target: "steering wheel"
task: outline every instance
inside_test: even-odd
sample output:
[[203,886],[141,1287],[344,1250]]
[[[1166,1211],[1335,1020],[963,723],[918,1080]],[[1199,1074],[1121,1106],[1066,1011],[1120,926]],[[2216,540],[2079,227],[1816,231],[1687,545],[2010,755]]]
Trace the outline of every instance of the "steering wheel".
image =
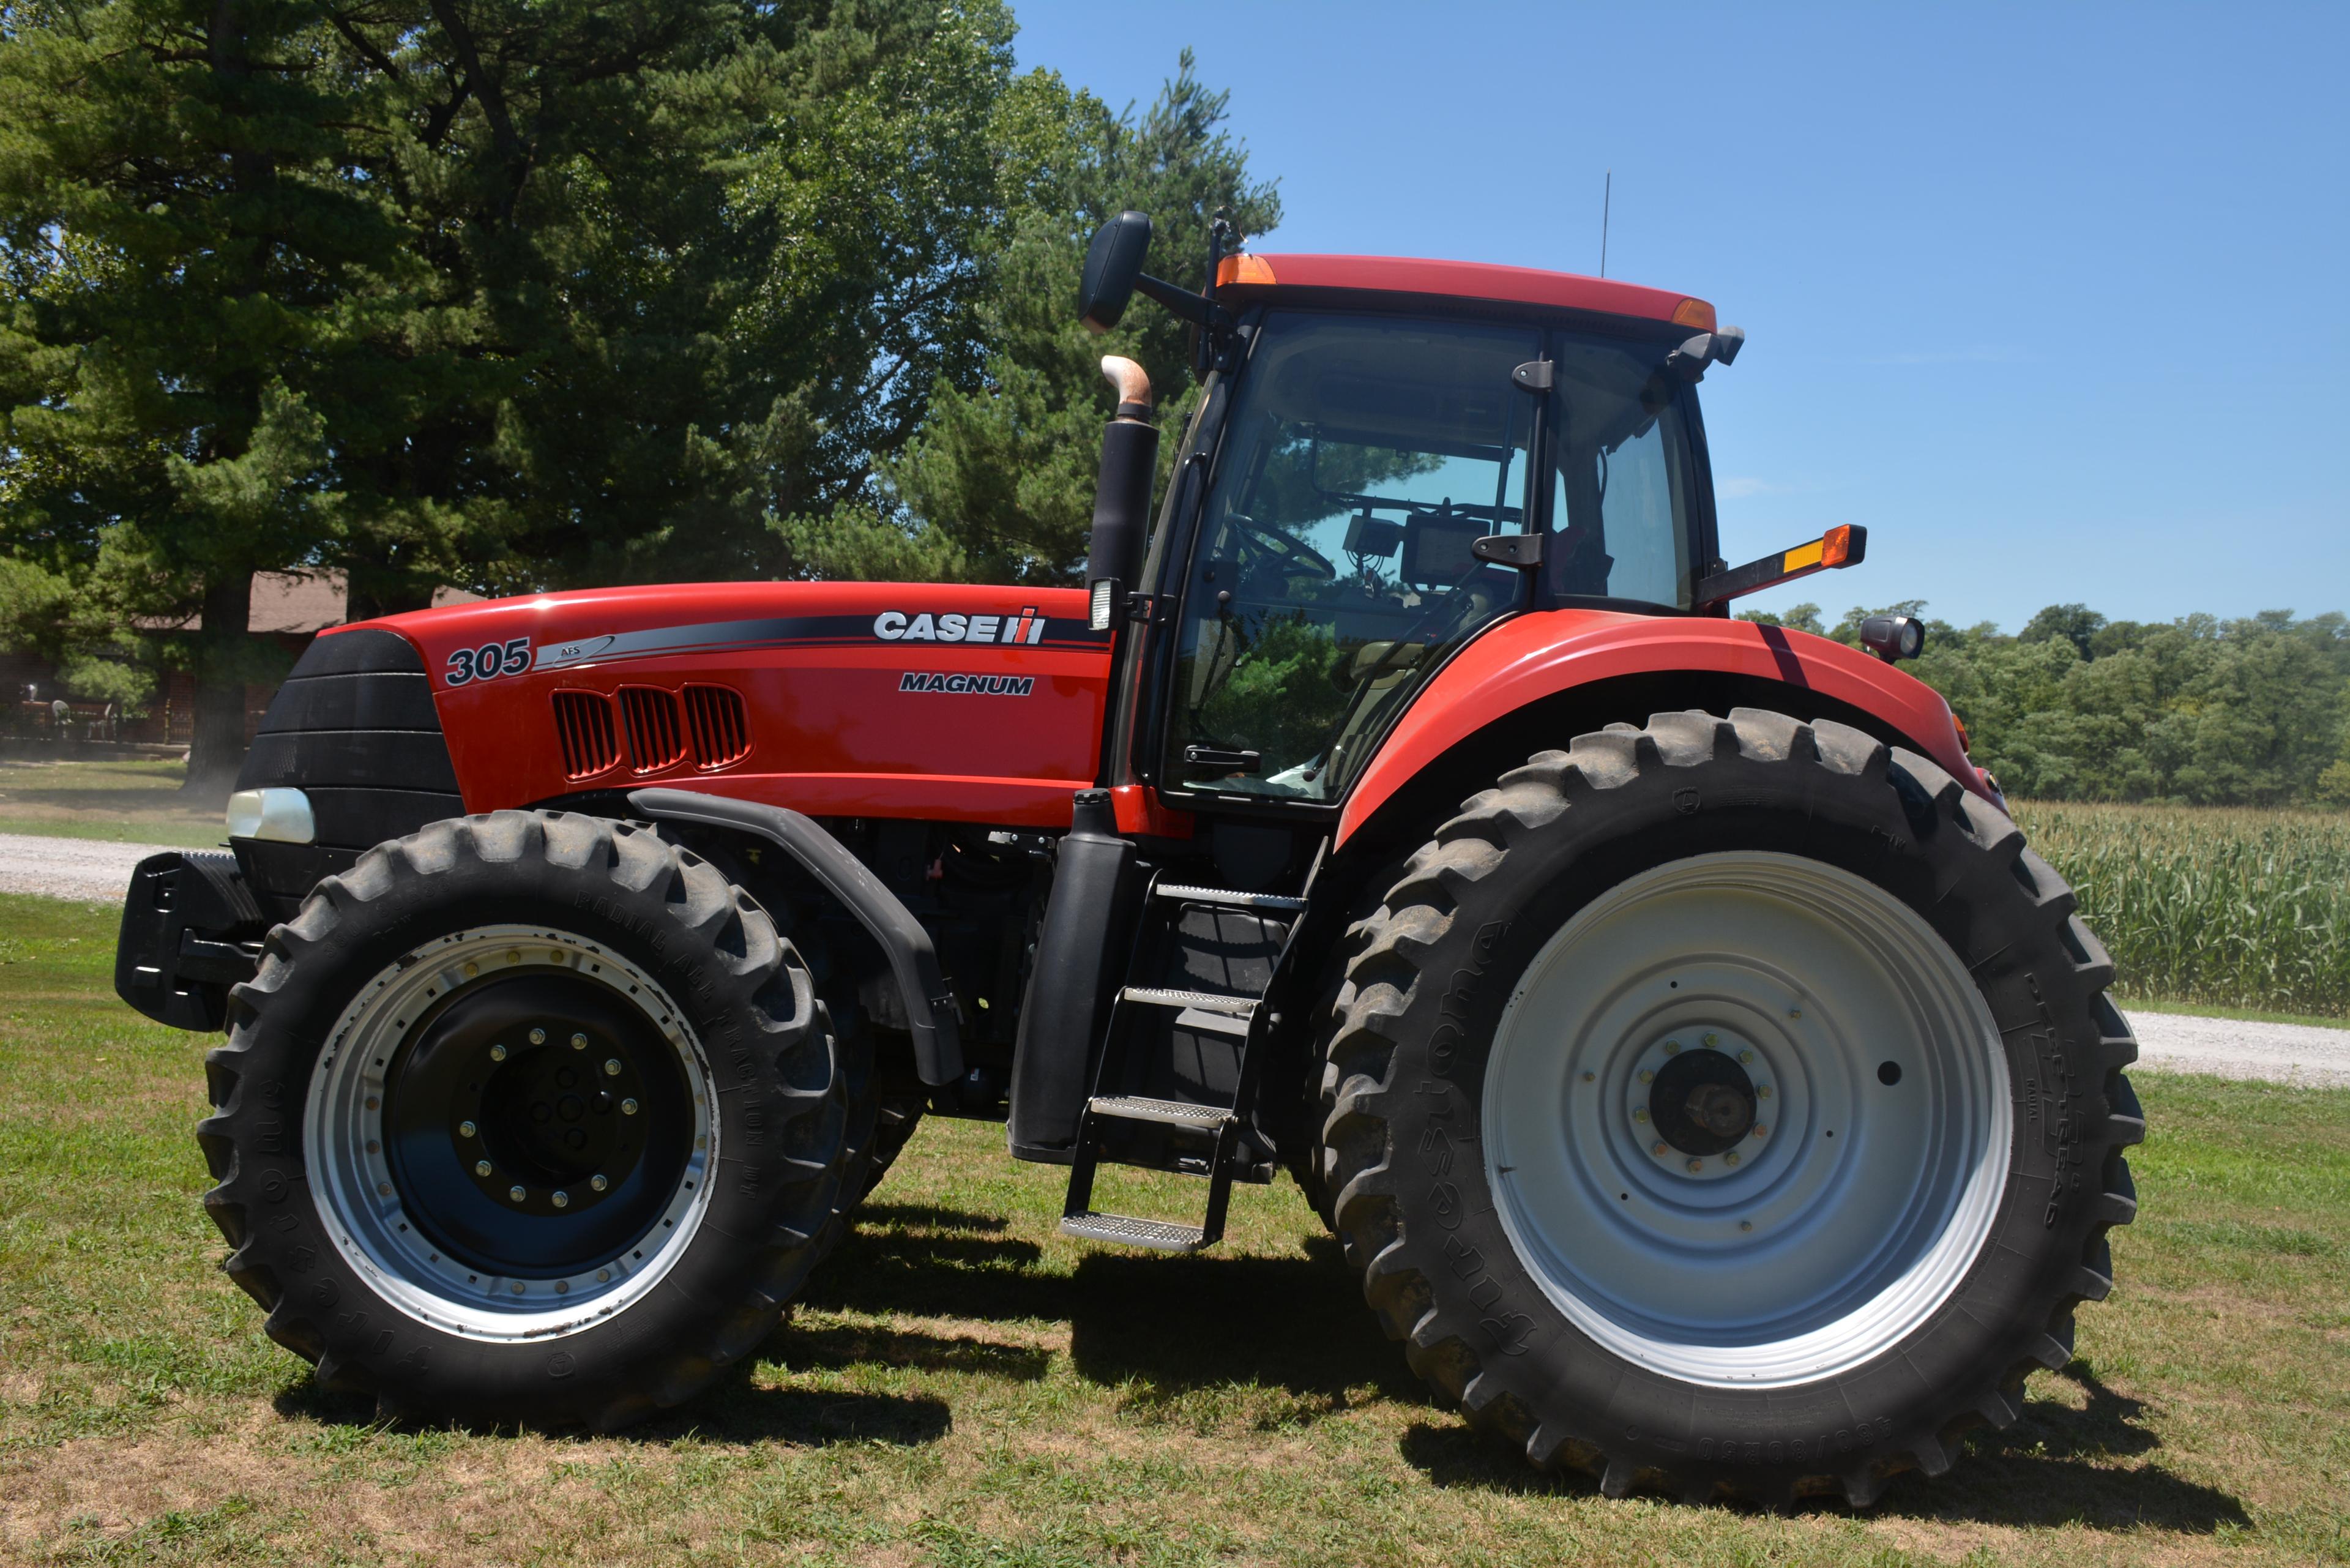
[[1227,520],[1265,556],[1262,564],[1272,567],[1285,576],[1310,576],[1324,581],[1335,581],[1338,574],[1333,563],[1314,549],[1280,530],[1262,524],[1243,514],[1227,514]]

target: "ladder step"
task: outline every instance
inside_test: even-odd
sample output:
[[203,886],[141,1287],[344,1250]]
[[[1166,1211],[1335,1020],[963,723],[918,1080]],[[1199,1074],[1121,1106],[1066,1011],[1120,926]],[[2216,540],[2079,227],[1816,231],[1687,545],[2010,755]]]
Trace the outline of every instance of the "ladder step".
[[1088,1101],[1089,1109],[1097,1116],[1210,1130],[1222,1127],[1234,1114],[1226,1107],[1138,1096],[1095,1096]]
[[1198,1227],[1088,1210],[1062,1218],[1059,1228],[1063,1233],[1088,1240],[1126,1244],[1162,1251],[1188,1252],[1197,1251],[1206,1244],[1203,1230]]
[[1246,1016],[1253,1012],[1260,999],[1179,990],[1126,986],[1119,993],[1122,1001],[1149,1005],[1196,1009]]
[[1195,886],[1162,884],[1156,888],[1157,897],[1180,901],[1277,912],[1299,912],[1308,908],[1306,899],[1295,897],[1247,892]]

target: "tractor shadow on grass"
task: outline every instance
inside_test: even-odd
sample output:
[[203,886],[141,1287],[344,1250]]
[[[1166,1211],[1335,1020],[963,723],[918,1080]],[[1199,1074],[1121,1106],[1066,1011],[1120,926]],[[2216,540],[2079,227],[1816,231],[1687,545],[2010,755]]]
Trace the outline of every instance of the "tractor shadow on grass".
[[[935,1442],[951,1431],[951,1411],[944,1401],[925,1396],[897,1396],[858,1391],[763,1386],[749,1380],[746,1363],[681,1407],[628,1427],[606,1439],[661,1448],[685,1438],[737,1446],[778,1440],[811,1448],[847,1442],[881,1442],[911,1447]],[[515,1426],[436,1421],[380,1420],[372,1397],[328,1391],[307,1378],[279,1394],[273,1404],[280,1416],[335,1427],[412,1431],[447,1429],[490,1437],[518,1435]],[[547,1432],[555,1440],[589,1441],[589,1435],[574,1429]]]
[[[862,1226],[818,1272],[802,1299],[812,1306],[878,1314],[1070,1323],[1072,1365],[1089,1382],[1127,1386],[1143,1403],[1168,1400],[1193,1391],[1253,1385],[1287,1393],[1317,1408],[1342,1408],[1354,1390],[1417,1403],[1425,1397],[1397,1347],[1386,1341],[1332,1241],[1315,1237],[1302,1258],[1087,1253],[1068,1276],[1039,1271],[1040,1247],[1003,1234],[1003,1220],[919,1206],[874,1204],[861,1213]],[[1042,1376],[1042,1353],[1033,1369],[970,1366],[957,1368]],[[972,1345],[974,1356],[1013,1354],[1002,1346]],[[920,1366],[924,1347],[909,1345],[903,1359]],[[888,1347],[877,1345],[873,1359],[894,1360]],[[920,1335],[935,1355],[943,1341]]]
[[[1874,1507],[1856,1516],[2026,1526],[2072,1525],[2113,1532],[2151,1527],[2189,1534],[2210,1534],[2223,1526],[2248,1526],[2251,1518],[2238,1498],[2180,1477],[2156,1464],[2117,1469],[2110,1464],[2158,1449],[2160,1437],[2142,1421],[2145,1403],[2106,1386],[2088,1362],[2077,1359],[2056,1376],[2075,1385],[2086,1397],[2082,1409],[2055,1398],[2028,1398],[2022,1417],[2003,1433],[1979,1428],[1947,1476],[1930,1480],[1912,1473],[1896,1478]],[[1580,1472],[1548,1477],[1535,1472],[1503,1445],[1460,1425],[1419,1424],[1409,1428],[1400,1443],[1401,1456],[1437,1485],[1524,1494],[1595,1495],[1596,1481]],[[1804,1502],[1806,1511],[1846,1511],[1842,1502],[1822,1498]]]

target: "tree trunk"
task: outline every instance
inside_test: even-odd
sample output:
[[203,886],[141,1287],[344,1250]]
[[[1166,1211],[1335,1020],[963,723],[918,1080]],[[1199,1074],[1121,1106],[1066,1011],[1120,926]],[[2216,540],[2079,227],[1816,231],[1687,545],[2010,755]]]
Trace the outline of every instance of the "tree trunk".
[[251,607],[252,574],[233,571],[207,582],[203,601],[203,624],[197,640],[192,742],[182,794],[201,797],[224,796],[234,787],[245,753],[246,638]]

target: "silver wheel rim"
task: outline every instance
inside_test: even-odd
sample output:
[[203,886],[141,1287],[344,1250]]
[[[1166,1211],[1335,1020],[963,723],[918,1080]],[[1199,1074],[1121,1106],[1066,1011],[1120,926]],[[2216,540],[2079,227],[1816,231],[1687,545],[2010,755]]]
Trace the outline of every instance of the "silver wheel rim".
[[[378,1293],[407,1314],[452,1334],[490,1342],[544,1339],[577,1332],[624,1310],[653,1290],[690,1244],[709,1206],[709,1175],[718,1155],[711,1078],[702,1046],[663,989],[634,963],[573,932],[513,925],[470,928],[436,940],[387,966],[363,986],[338,1020],[310,1079],[302,1136],[310,1183],[337,1251]],[[666,1039],[691,1089],[691,1149],[654,1223],[616,1255],[572,1273],[495,1273],[450,1256],[425,1236],[406,1210],[385,1145],[383,1121],[387,1068],[425,1012],[478,982],[536,971],[563,973],[597,981],[625,1001]]]
[[[1854,1368],[1899,1344],[1946,1303],[1986,1245],[2004,1188],[2012,1116],[1998,1027],[1960,958],[1908,907],[1867,880],[1804,857],[1759,852],[1708,855],[1658,867],[1606,892],[1555,933],[1520,978],[1497,1029],[1483,1089],[1483,1159],[1498,1212],[1519,1258],[1575,1326],[1619,1356],[1681,1380],[1717,1387],[1801,1385]],[[1753,1124],[1723,1151],[1698,1154],[1658,1136],[1659,1081],[1669,1066],[1667,1101],[1691,1071],[1718,1072],[1713,1055],[1739,1064]]]

